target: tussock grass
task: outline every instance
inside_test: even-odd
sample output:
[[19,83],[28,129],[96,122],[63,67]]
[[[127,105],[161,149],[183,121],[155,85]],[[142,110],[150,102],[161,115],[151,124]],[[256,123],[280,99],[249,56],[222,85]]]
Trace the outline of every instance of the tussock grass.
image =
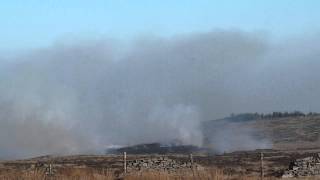
[[[59,171],[56,175],[51,177],[47,176],[41,171],[13,171],[0,174],[0,180],[116,180],[114,179],[123,180],[258,180],[261,178],[257,176],[227,175],[223,174],[223,170],[214,168],[208,168],[201,170],[180,170],[176,172],[172,173],[165,171],[150,171],[130,172],[125,175],[121,174],[116,178],[115,171],[107,170],[97,170],[86,168],[67,168]],[[274,180],[279,178],[269,177],[265,177],[264,180]],[[313,178],[301,178],[307,180],[320,179],[315,177]]]

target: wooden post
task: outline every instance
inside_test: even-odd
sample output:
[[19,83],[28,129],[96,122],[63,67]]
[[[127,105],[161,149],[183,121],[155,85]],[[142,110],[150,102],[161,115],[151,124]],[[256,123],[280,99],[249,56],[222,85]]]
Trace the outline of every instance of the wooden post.
[[193,163],[194,165],[193,154],[190,154],[190,158],[191,168],[193,176],[193,179],[195,179],[195,175],[194,168]]
[[124,173],[127,173],[127,161],[126,163],[127,159],[127,155],[125,151],[123,155],[124,165]]
[[263,160],[264,156],[262,152],[260,154],[260,164],[261,168],[260,166],[261,170],[261,180],[265,179],[264,178],[264,170],[263,165],[264,167]]
[[46,164],[45,173],[45,178],[43,179],[48,180],[54,179],[55,171],[51,162],[47,165]]
[[194,155],[190,154],[190,158],[191,166],[193,166],[194,161],[193,160],[193,156]]
[[51,177],[53,173],[52,170],[52,164],[50,162],[49,167],[49,174]]

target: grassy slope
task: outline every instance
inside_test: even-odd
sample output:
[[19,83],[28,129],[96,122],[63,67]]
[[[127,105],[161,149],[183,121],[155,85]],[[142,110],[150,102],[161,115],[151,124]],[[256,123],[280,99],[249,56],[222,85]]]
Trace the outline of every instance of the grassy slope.
[[255,118],[247,120],[243,119],[236,119],[228,118],[220,120],[213,121],[209,121],[205,123],[204,128],[205,136],[208,137],[213,136],[215,131],[222,129],[228,128],[245,129],[250,129],[249,133],[253,137],[259,139],[268,139],[273,144],[273,148],[288,149],[308,148],[319,147],[320,145],[319,137],[320,129],[320,115],[314,116],[304,116],[292,117],[270,118]]

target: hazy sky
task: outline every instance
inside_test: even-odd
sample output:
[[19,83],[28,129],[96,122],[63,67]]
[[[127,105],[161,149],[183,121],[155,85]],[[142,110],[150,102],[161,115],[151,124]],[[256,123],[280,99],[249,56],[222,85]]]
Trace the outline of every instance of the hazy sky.
[[26,1],[22,0],[12,0],[8,1],[2,1],[0,5],[0,20],[1,24],[0,33],[0,37],[1,41],[0,50],[4,51],[8,50],[43,47],[51,44],[60,39],[94,38],[109,37],[125,39],[129,39],[139,36],[152,35],[169,36],[177,34],[195,32],[202,32],[217,29],[239,29],[247,31],[264,31],[271,34],[275,37],[289,36],[317,30],[319,30],[320,6],[320,1],[316,0],[240,0],[225,0],[223,1],[213,0],[104,0],[30,0]]
[[[168,0],[130,0],[11,0],[0,3],[0,147],[0,158],[12,158],[51,154],[82,153],[99,150],[104,151],[107,146],[116,145],[126,145],[153,142],[167,142],[178,140],[185,144],[201,145],[203,138],[201,127],[203,121],[224,117],[232,113],[255,112],[292,111],[296,110],[320,112],[319,94],[320,90],[320,38],[319,33],[320,1],[312,0],[241,0],[208,1]],[[235,142],[250,148],[262,148],[255,145],[255,139],[245,130],[234,130],[223,131],[225,137],[238,137],[234,140],[229,138],[219,149],[223,151]]]

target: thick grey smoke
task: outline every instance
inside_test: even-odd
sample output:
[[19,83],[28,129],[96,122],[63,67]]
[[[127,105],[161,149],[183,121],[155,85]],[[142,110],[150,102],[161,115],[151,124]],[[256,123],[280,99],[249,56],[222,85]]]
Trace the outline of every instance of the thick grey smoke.
[[186,35],[169,38],[142,38],[127,44],[110,40],[104,40],[92,42],[75,42],[71,44],[60,43],[47,48],[32,51],[25,54],[0,60],[0,157],[22,157],[49,154],[81,153],[104,148],[110,145],[126,145],[149,142],[167,142],[173,140],[178,140],[186,144],[202,145],[201,121],[210,120],[233,113],[248,112],[266,112],[288,110],[320,111],[320,103],[317,98],[320,91],[319,61],[320,49],[319,38],[287,39],[280,42],[269,42],[267,38],[260,34],[231,31],[215,31],[213,32]]

